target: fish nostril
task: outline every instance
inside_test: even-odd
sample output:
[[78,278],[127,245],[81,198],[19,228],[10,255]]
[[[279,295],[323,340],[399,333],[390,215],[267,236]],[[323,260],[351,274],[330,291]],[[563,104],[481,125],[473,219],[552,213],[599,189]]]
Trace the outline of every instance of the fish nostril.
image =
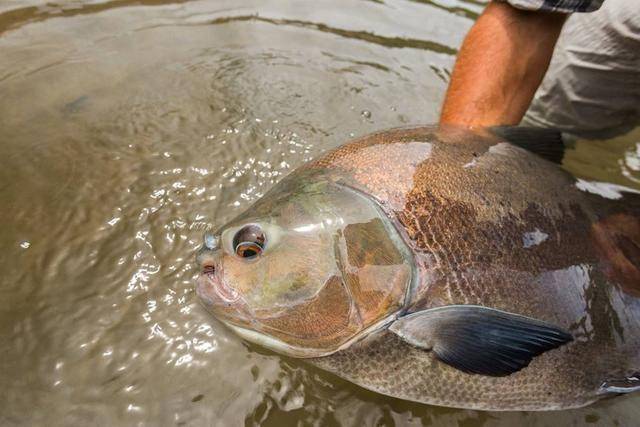
[[205,274],[210,275],[215,273],[215,266],[213,265],[207,265],[203,266],[203,274]]

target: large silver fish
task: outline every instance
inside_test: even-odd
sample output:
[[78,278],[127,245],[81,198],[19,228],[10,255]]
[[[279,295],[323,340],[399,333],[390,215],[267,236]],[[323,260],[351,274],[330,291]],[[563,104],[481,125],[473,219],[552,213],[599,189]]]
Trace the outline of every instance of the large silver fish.
[[290,174],[249,209],[216,232],[207,234],[197,258],[202,270],[196,292],[212,314],[246,340],[307,361],[370,390],[404,399],[438,405],[489,410],[541,410],[580,407],[605,396],[640,390],[640,196],[623,190],[573,178],[558,166],[564,148],[554,132],[514,129],[473,132],[420,126],[377,133],[343,145]]

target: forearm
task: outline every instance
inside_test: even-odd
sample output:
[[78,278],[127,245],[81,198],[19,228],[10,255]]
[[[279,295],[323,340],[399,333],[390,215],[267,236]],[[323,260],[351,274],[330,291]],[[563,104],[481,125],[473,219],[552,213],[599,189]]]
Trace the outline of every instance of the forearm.
[[491,2],[468,34],[459,52],[442,110],[440,121],[444,124],[455,124],[467,126],[478,126],[518,124],[526,111],[547,69],[559,34],[565,19],[565,15],[556,13],[522,11],[514,8],[505,3]]

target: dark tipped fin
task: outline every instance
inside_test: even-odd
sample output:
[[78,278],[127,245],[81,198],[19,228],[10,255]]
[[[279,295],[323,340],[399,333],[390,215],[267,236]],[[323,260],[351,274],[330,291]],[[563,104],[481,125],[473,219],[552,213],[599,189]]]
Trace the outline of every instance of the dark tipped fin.
[[493,376],[506,376],[518,371],[527,366],[534,357],[572,341],[572,336],[565,331],[551,324],[523,316],[479,306],[467,305],[452,305],[410,314],[399,319],[391,325],[389,329],[411,345],[424,349],[433,351],[438,359],[447,364],[466,373]]
[[623,394],[640,391],[640,372],[637,372],[624,379],[614,379],[608,380],[603,383],[600,388],[600,394]]
[[488,128],[490,132],[499,137],[503,138],[510,143],[532,152],[554,163],[561,164],[563,159],[565,148],[561,133],[557,130],[531,127],[505,126],[497,126]]

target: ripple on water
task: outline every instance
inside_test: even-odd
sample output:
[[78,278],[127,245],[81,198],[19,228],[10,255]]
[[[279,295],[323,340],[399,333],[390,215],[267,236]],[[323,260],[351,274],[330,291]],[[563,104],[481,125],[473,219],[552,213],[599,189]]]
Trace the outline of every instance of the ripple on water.
[[[291,170],[351,136],[387,127],[435,120],[456,48],[480,7],[475,1],[429,1],[339,2],[322,4],[245,1],[81,1],[45,5],[38,0],[19,0],[16,7],[0,7],[0,130],[3,164],[0,174],[2,265],[0,328],[4,341],[0,370],[4,393],[0,403],[0,420],[3,424],[106,425],[127,424],[266,425],[415,425],[442,424],[497,425],[567,423],[623,424],[637,415],[636,400],[623,399],[561,414],[490,414],[422,406],[379,396],[300,363],[245,345],[205,313],[196,301],[192,284],[197,273],[192,260],[203,230],[222,224],[248,206]],[[637,147],[627,144],[611,163],[631,180],[637,179]]]

